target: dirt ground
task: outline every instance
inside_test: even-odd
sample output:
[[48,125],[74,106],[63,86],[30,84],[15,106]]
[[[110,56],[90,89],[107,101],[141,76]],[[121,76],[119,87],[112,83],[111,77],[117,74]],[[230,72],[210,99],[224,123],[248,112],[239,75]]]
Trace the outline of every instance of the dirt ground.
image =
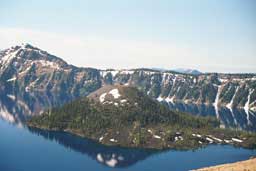
[[234,163],[226,164],[210,167],[199,169],[194,171],[256,171],[256,158],[252,158],[254,159],[251,159],[244,161]]

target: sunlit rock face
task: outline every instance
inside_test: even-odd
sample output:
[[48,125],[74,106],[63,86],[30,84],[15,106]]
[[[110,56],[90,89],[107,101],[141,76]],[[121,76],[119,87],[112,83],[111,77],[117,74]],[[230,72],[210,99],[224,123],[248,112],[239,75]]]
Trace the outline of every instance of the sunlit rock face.
[[135,86],[150,96],[160,101],[174,102],[174,101],[187,103],[204,104],[216,106],[226,106],[230,108],[234,108],[236,107],[248,109],[255,110],[256,104],[256,83],[256,75],[252,74],[202,74],[198,75],[177,73],[165,71],[160,71],[144,69],[135,69],[133,70],[115,70],[101,71],[101,75],[105,83],[120,83],[126,85]]
[[[253,111],[256,111],[256,74],[204,74],[200,73],[196,74],[187,74],[162,70],[142,69],[102,70],[90,68],[81,68],[70,65],[61,59],[29,44],[23,44],[1,51],[0,54],[0,73],[1,117],[11,122],[22,121],[35,114],[39,114],[45,109],[55,106],[59,106],[65,103],[80,97],[88,95],[106,85],[112,85],[121,84],[125,86],[134,86],[149,96],[163,103],[168,103],[170,106],[178,103],[212,106],[216,110],[211,112],[211,115],[215,115],[222,120],[224,126],[233,125],[238,127],[245,128],[249,125],[253,125],[255,115]],[[112,95],[113,99],[109,101],[118,106],[127,103],[127,99],[119,97],[119,90],[111,89],[106,94],[102,94],[97,99],[108,104],[108,98]],[[243,111],[239,119],[235,119],[239,116],[237,111]],[[244,121],[241,126],[240,121]],[[224,115],[222,113],[230,113]]]
[[26,92],[34,93],[35,92],[44,92],[50,94],[56,94],[67,101],[71,99],[87,95],[106,84],[113,84],[117,83],[136,87],[153,98],[163,101],[175,102],[175,101],[187,103],[204,104],[217,106],[226,106],[229,108],[239,107],[248,110],[256,110],[256,74],[219,74],[215,73],[209,74],[201,74],[203,73],[193,74],[181,73],[170,71],[162,71],[149,69],[109,70],[102,70],[90,68],[81,68],[70,65],[61,59],[29,44],[22,44],[22,45],[9,48],[0,52],[0,90],[8,94],[15,95]]
[[62,98],[67,100],[78,97],[87,95],[91,92],[97,89],[101,86],[100,76],[98,70],[90,68],[79,68],[68,64],[61,59],[37,48],[27,44],[26,45],[16,46],[6,50],[0,52],[0,76],[1,90],[7,94],[15,95],[20,95],[26,92],[32,93],[37,92],[41,92],[49,94],[57,94]]

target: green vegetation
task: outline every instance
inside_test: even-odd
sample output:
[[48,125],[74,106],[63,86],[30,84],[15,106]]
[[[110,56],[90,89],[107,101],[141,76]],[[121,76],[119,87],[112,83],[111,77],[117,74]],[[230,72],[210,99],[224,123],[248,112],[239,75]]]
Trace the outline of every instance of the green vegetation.
[[[37,116],[31,119],[28,123],[29,126],[45,129],[66,131],[85,137],[90,138],[105,144],[114,145],[151,148],[170,148],[187,149],[196,148],[209,143],[205,139],[207,134],[223,139],[230,139],[233,137],[250,140],[245,147],[255,148],[256,140],[256,136],[252,134],[240,132],[230,131],[226,134],[226,130],[218,129],[219,123],[216,119],[207,117],[192,116],[184,113],[171,111],[163,105],[151,99],[135,88],[127,87],[123,87],[121,95],[127,99],[127,103],[117,106],[113,104],[103,104],[86,97],[77,100],[67,104],[60,108],[54,108],[45,112],[43,115]],[[205,138],[200,138],[192,136],[194,133],[203,135]]]

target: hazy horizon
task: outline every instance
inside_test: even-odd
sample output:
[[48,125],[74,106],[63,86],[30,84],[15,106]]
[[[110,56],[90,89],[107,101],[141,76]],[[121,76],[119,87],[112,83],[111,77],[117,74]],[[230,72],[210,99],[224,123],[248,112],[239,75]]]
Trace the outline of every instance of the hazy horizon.
[[255,18],[256,5],[255,1],[251,0],[246,1],[236,0],[212,1],[214,0],[202,1],[197,0],[179,1],[175,0],[171,2],[167,0],[153,1],[133,1],[122,2],[113,0],[105,2],[105,1],[71,1],[52,2],[48,0],[40,2],[29,1],[23,2],[16,0],[0,2],[0,50],[23,43],[28,43],[61,58],[70,64],[81,67],[90,67],[104,69],[111,68],[115,69],[134,68],[162,68],[170,70],[182,68],[196,69],[203,72],[242,73],[256,73],[256,16]]

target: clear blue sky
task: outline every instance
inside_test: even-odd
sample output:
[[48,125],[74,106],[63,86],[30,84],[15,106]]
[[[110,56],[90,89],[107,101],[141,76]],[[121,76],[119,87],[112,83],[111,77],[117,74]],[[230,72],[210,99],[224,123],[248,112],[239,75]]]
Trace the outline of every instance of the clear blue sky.
[[250,0],[131,0],[107,0],[55,1],[49,0],[39,1],[25,0],[27,1],[13,0],[5,0],[0,2],[0,49],[6,48],[11,45],[22,42],[27,42],[35,45],[63,58],[74,65],[107,68],[159,67],[169,69],[182,67],[199,69],[204,71],[217,72],[256,72],[256,0]]

